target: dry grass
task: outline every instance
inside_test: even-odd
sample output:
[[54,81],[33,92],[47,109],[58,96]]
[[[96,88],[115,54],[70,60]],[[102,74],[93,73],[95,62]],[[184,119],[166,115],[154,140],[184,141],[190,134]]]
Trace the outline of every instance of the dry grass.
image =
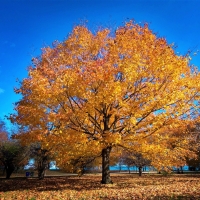
[[112,174],[112,177],[114,184],[104,185],[100,184],[101,177],[100,174],[91,174],[89,175],[85,175],[81,177],[73,176],[59,176],[55,177],[51,176],[47,177],[43,180],[39,180],[36,178],[28,178],[30,179],[16,177],[9,180],[4,179],[0,179],[0,199],[11,200],[9,199],[30,200],[74,200],[82,200],[86,199],[90,200],[105,199],[110,199],[114,200],[121,199],[160,199],[162,200],[167,199],[187,199],[193,200],[200,199],[200,175],[172,175],[165,177],[161,175],[145,175],[142,177],[138,177],[138,175],[128,174]]

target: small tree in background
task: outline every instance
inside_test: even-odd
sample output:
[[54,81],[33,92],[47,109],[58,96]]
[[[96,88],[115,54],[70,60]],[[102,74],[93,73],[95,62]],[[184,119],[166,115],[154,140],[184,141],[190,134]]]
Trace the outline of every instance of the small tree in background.
[[139,176],[142,176],[142,171],[143,167],[148,166],[152,165],[151,164],[151,161],[143,157],[141,153],[133,152],[134,153],[126,152],[123,157],[123,163],[128,166],[129,170],[129,174],[130,172],[130,168],[131,166],[135,166],[138,167],[139,171]]
[[188,156],[186,162],[189,167],[189,170],[196,170],[198,168],[199,171],[200,169],[200,124],[198,119],[197,122],[191,129],[190,127],[191,141],[191,147],[196,147],[197,150],[196,151],[197,157],[196,158],[192,158]]
[[8,134],[9,136],[9,134],[7,130],[6,131],[6,126],[4,121],[0,120],[0,142],[7,141],[9,138]]
[[[7,141],[8,141],[9,137],[8,139],[8,131],[6,130],[6,126],[4,121],[0,119],[0,144],[2,144],[2,142]],[[0,162],[0,166],[2,170],[2,171],[4,175],[5,170],[5,166],[1,163],[3,162]]]
[[18,140],[13,139],[9,138],[9,132],[4,121],[2,120],[0,120],[0,164],[3,166],[6,173],[6,178],[9,179],[14,170],[15,170],[26,165],[28,158],[28,151],[27,147],[22,146]]
[[27,147],[22,146],[19,141],[12,140],[8,140],[0,143],[0,162],[4,165],[6,173],[6,177],[8,180],[15,169],[21,167],[21,166],[25,166],[28,160],[28,152]]
[[47,149],[42,148],[41,144],[37,143],[35,143],[30,145],[30,158],[33,158],[35,162],[35,167],[38,172],[38,178],[41,179],[39,180],[44,179],[45,173],[45,171],[48,167],[49,163],[53,158],[53,156],[52,156],[50,151]]
[[[96,163],[95,160],[98,158],[96,157],[91,157],[83,158],[85,157],[81,157],[79,158],[78,158],[74,160],[72,160],[70,164],[73,166],[73,172],[78,173],[79,176],[81,176],[88,170],[93,168],[91,167],[94,167]],[[97,156],[100,157],[100,156],[101,155]]]

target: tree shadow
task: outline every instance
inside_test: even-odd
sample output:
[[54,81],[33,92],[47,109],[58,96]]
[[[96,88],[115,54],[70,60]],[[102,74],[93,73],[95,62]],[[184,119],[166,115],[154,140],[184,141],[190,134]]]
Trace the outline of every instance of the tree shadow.
[[99,177],[98,178],[82,177],[81,178],[72,176],[59,176],[53,177],[47,176],[49,177],[45,177],[42,181],[37,178],[16,177],[10,178],[11,179],[0,178],[0,192],[16,191],[25,190],[50,191],[53,190],[65,190],[65,189],[81,191],[82,190],[88,190],[101,188],[101,185]]
[[[101,177],[97,175],[85,175],[81,177],[76,176],[72,176],[49,176],[42,180],[38,180],[38,178],[31,178],[19,177],[8,179],[0,178],[0,192],[19,191],[27,190],[34,191],[56,191],[71,190],[79,192],[83,191],[100,190],[105,189],[109,189],[117,191],[117,193],[123,193],[125,188],[131,189],[133,192],[133,194],[126,194],[128,198],[132,199],[134,194],[134,199],[142,199],[145,194],[141,193],[137,195],[137,188],[155,187],[155,188],[163,183],[167,186],[168,185],[173,185],[173,177],[152,176],[144,176],[142,177],[125,175],[113,176],[112,177],[114,184],[105,185],[100,183]],[[174,199],[191,200],[200,199],[200,194],[195,194],[189,193],[191,194],[187,194],[177,195],[169,194],[169,196],[157,194],[156,196],[150,196],[149,199],[161,200],[170,199]],[[190,178],[190,181],[198,181],[200,176],[191,175],[193,176],[184,176],[176,181],[182,184]],[[115,196],[108,199],[115,199]]]

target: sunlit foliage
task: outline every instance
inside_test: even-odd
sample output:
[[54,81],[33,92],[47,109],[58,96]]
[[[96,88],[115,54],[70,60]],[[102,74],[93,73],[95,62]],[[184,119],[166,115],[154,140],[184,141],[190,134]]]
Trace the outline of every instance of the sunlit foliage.
[[[16,114],[11,115],[11,120],[27,128],[27,133],[19,135],[24,143],[39,141],[45,148],[57,153],[57,164],[62,166],[77,158],[102,155],[102,166],[103,172],[102,183],[110,183],[109,168],[109,157],[113,147],[117,146],[141,153],[145,157],[151,160],[156,167],[167,166],[172,166],[175,162],[183,160],[185,155],[192,155],[188,148],[187,132],[186,128],[196,111],[197,106],[194,100],[198,100],[199,83],[199,75],[197,69],[190,65],[188,56],[177,55],[172,45],[167,44],[166,39],[158,37],[149,29],[148,25],[141,26],[130,21],[111,34],[110,30],[106,28],[93,33],[85,26],[76,26],[66,40],[51,47],[46,47],[42,49],[41,57],[32,59],[34,66],[29,68],[29,76],[22,81],[20,88],[15,91],[22,95],[22,99],[16,104]],[[180,130],[184,139],[178,140],[173,130]],[[172,147],[174,141],[178,145]]]

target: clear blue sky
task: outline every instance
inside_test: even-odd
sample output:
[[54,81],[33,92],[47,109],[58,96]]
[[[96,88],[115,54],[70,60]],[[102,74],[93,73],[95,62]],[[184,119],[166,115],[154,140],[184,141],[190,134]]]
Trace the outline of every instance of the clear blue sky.
[[[178,46],[177,51],[184,55],[190,49],[195,51],[200,49],[200,0],[0,0],[0,117],[4,119],[4,115],[8,115],[13,112],[13,103],[19,100],[19,96],[14,93],[13,89],[18,85],[16,81],[17,77],[20,80],[27,77],[27,68],[31,63],[31,58],[40,55],[40,50],[43,46],[50,45],[55,40],[63,41],[74,26],[85,20],[88,20],[88,25],[91,29],[95,29],[99,26],[107,26],[115,28],[122,25],[124,21],[128,21],[130,19],[134,19],[137,23],[141,23],[145,22],[149,23],[151,29],[160,36],[165,37],[169,43],[174,43]],[[200,67],[200,55],[193,57],[192,63]]]

